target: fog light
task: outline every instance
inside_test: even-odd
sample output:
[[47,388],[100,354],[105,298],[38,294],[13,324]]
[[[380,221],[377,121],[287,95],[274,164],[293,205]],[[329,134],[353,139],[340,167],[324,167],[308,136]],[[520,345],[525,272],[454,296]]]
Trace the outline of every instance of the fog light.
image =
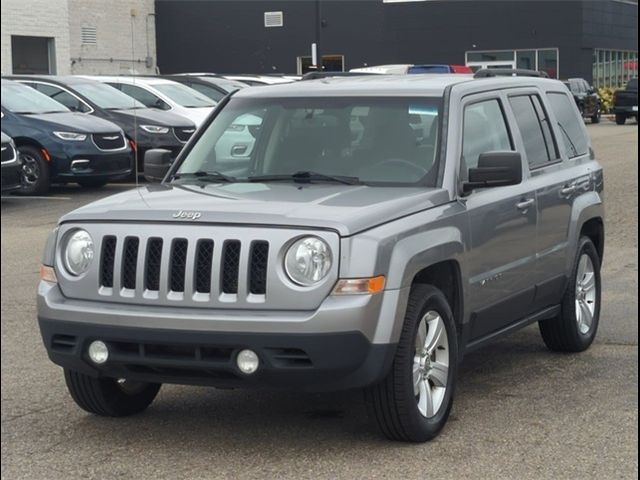
[[246,349],[239,352],[237,356],[236,361],[238,367],[242,373],[247,374],[252,374],[257,371],[259,364],[259,359],[256,353],[251,350]]
[[107,361],[109,354],[108,348],[106,344],[99,340],[97,340],[92,342],[89,346],[88,351],[89,358],[96,364],[103,364]]

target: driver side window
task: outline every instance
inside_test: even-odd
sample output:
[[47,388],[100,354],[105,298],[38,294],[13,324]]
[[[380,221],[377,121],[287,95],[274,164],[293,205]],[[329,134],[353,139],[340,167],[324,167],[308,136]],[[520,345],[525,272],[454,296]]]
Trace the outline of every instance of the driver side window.
[[169,110],[171,107],[159,97],[148,91],[140,87],[126,84],[122,84],[118,86],[122,92],[140,102],[146,107],[164,110]]
[[509,151],[514,149],[511,140],[502,108],[498,99],[491,99],[471,104],[466,106],[464,111],[463,126],[462,170],[466,179],[468,169],[477,167],[480,154],[492,151]]
[[83,102],[63,89],[51,85],[39,84],[35,84],[36,90],[37,90],[62,104],[74,112],[87,113],[92,109]]

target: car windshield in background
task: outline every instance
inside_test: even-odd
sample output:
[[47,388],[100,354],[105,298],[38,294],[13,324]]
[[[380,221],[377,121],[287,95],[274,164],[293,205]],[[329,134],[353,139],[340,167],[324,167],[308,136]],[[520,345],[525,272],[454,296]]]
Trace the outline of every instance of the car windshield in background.
[[229,103],[220,113],[189,152],[176,172],[181,181],[220,181],[221,175],[234,181],[265,181],[324,182],[405,185],[421,184],[435,187],[438,174],[438,150],[440,127],[441,98],[376,98],[362,97],[244,99],[232,97]]
[[12,112],[18,114],[37,114],[52,113],[71,112],[68,108],[47,96],[37,91],[31,87],[19,84],[5,84],[3,83],[1,87],[1,98],[2,106]]
[[154,88],[181,106],[188,108],[201,108],[212,107],[216,105],[216,103],[206,96],[184,85],[176,83],[175,84],[165,83],[152,85]]
[[114,110],[118,109],[125,110],[144,107],[143,105],[132,98],[113,87],[103,83],[81,83],[72,85],[77,92],[83,95],[102,109]]

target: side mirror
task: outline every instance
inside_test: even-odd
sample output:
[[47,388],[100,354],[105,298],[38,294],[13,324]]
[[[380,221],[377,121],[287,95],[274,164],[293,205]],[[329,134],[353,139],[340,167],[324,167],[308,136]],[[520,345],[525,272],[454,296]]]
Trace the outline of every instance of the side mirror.
[[463,184],[463,193],[468,194],[473,190],[479,188],[487,188],[503,186],[515,185],[522,182],[522,161],[520,153],[511,151],[497,151],[480,154],[477,167],[469,169],[468,181]]
[[148,182],[161,182],[167,174],[172,163],[171,151],[164,149],[150,149],[145,153],[144,160],[144,175]]

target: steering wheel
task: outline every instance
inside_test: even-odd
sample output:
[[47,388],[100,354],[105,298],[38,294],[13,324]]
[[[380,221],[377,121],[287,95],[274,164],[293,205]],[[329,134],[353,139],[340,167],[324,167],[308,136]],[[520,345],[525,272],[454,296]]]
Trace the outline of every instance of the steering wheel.
[[416,180],[423,178],[430,171],[405,159],[399,158],[389,158],[391,159],[386,159],[369,166],[364,167],[359,170],[361,172],[369,172],[379,168],[383,170],[385,166],[390,171],[398,169],[403,169],[415,174],[417,178]]

